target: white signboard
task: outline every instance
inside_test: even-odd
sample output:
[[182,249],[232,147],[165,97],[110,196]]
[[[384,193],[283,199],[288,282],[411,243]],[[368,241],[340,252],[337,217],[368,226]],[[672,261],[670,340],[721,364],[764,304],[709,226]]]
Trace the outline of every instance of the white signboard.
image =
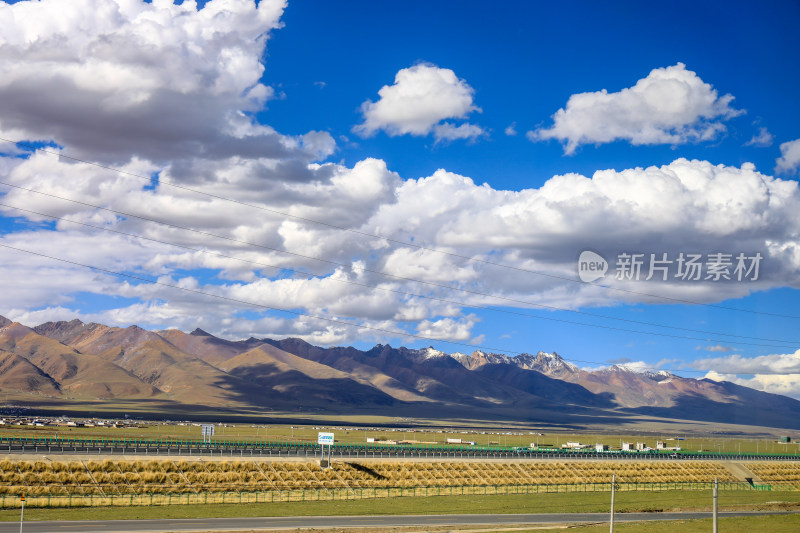
[[203,425],[202,424],[201,429],[202,436],[206,437],[210,437],[214,435],[214,426],[212,425]]
[[334,442],[334,434],[326,432],[318,432],[318,444],[323,445],[332,445]]

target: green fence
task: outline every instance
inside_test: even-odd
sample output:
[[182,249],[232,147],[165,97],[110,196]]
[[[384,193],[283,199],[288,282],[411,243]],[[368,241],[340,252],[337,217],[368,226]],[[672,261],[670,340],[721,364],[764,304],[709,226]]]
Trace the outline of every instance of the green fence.
[[[800,454],[750,453],[741,454],[708,452],[652,450],[646,451],[624,451],[618,450],[598,452],[594,448],[580,450],[553,448],[536,448],[455,444],[380,444],[334,443],[332,451],[334,455],[370,454],[379,455],[384,453],[444,456],[492,454],[518,458],[547,456],[572,457],[581,459],[596,458],[629,458],[633,459],[668,458],[672,455],[696,459],[735,458],[741,460],[800,460]],[[166,448],[200,450],[211,452],[219,450],[245,450],[262,455],[287,453],[315,455],[320,449],[316,443],[308,441],[258,441],[230,439],[213,440],[207,443],[197,439],[110,437],[41,436],[0,436],[0,449],[4,447],[77,448],[97,449],[108,448],[131,448],[148,451],[155,448]]]
[[[610,492],[612,483],[585,483],[577,484],[501,485],[475,486],[391,487],[317,489],[304,489],[252,492],[229,492],[118,494],[26,495],[26,507],[90,507],[113,506],[149,506],[205,504],[233,504],[370,499],[379,498],[441,496],[496,495],[563,493],[586,492]],[[616,490],[655,492],[681,490],[711,490],[713,483],[705,482],[675,482],[671,483],[616,483]],[[790,486],[759,484],[754,485],[744,482],[719,482],[719,489],[724,491],[783,490],[797,490]],[[20,508],[19,495],[1,494],[0,508]]]

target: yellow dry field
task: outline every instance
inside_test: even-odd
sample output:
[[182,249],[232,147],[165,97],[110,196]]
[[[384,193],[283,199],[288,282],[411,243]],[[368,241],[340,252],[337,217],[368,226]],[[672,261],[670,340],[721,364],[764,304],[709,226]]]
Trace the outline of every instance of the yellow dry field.
[[610,483],[613,474],[621,484],[676,483],[706,483],[717,479],[721,482],[743,481],[746,475],[763,484],[775,483],[787,488],[800,488],[800,463],[738,463],[734,465],[708,461],[529,461],[525,462],[367,461],[334,461],[332,468],[322,469],[316,461],[269,461],[151,460],[147,461],[74,459],[67,461],[18,461],[6,459],[0,462],[0,494],[59,495],[97,494],[101,495],[230,492],[252,492],[331,489],[438,487],[478,487],[499,486],[593,484]]

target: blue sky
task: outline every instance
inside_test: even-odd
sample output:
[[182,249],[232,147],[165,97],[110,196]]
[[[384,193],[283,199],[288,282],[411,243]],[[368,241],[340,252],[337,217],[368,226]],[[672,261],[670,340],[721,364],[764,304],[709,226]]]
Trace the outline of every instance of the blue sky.
[[[800,349],[798,298],[800,255],[800,150],[798,72],[791,61],[800,44],[797,2],[677,2],[665,7],[639,3],[439,2],[321,2],[240,1],[187,3],[46,0],[0,3],[0,62],[7,75],[0,83],[0,138],[27,144],[0,143],[0,245],[0,314],[30,325],[75,317],[115,325],[206,330],[227,338],[300,336],[315,344],[435,346],[443,351],[502,350],[512,353],[554,350],[586,367],[625,362],[635,368],[668,368],[688,376],[724,378],[766,390],[800,396]],[[759,279],[686,281],[674,278],[680,254],[759,256]],[[616,279],[617,258],[624,253],[671,260],[668,280]],[[578,257],[588,249],[608,261],[607,275],[588,284],[578,279]],[[49,145],[47,152],[30,150],[33,142]]]

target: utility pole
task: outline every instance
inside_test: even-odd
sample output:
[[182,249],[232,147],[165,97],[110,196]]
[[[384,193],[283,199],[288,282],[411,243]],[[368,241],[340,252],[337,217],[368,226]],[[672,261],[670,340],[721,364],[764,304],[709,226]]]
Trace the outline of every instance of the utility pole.
[[21,496],[21,507],[20,526],[20,530],[19,528],[20,533],[22,533],[23,524],[24,510],[25,499],[25,495],[24,492]]
[[715,477],[713,489],[713,520],[712,533],[718,533],[718,478]]
[[614,533],[614,510],[615,488],[615,474],[612,474],[611,494],[610,515],[610,533]]

